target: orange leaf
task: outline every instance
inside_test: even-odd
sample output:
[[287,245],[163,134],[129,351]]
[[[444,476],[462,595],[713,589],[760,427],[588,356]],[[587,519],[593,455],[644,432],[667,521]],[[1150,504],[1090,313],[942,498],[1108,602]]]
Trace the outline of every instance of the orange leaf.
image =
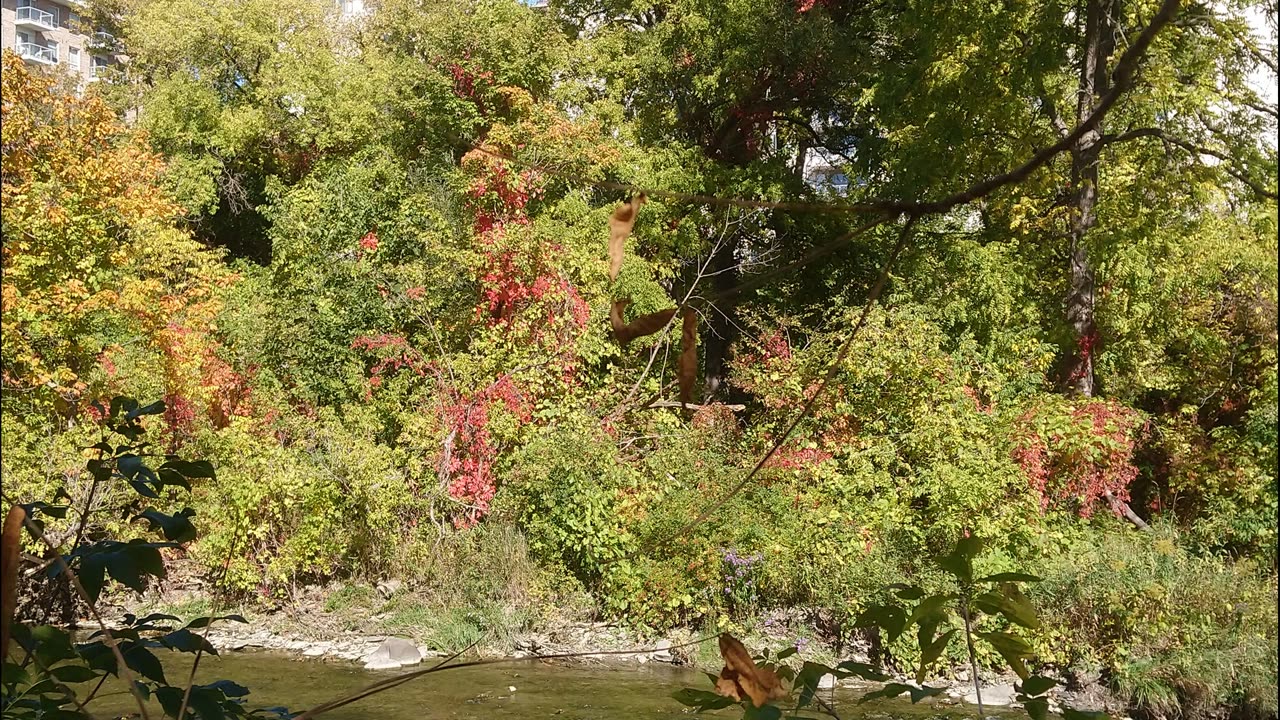
[[631,234],[640,206],[646,202],[647,198],[643,193],[633,198],[627,203],[619,205],[612,214],[610,219],[609,262],[609,276],[611,281],[616,281],[622,265],[626,238]]
[[26,514],[23,508],[15,505],[9,511],[4,522],[2,535],[0,535],[0,624],[0,658],[7,658],[11,625],[16,606],[17,595],[18,564],[20,547],[21,531]]
[[772,699],[780,699],[786,695],[777,676],[773,671],[757,667],[743,644],[728,633],[722,633],[719,639],[720,650],[725,663],[715,687],[718,694],[740,700],[745,696],[749,698],[754,706],[761,707]]
[[687,404],[693,402],[693,394],[697,373],[697,315],[693,309],[685,309],[682,320],[682,351],[679,359],[678,376],[680,391],[680,401]]

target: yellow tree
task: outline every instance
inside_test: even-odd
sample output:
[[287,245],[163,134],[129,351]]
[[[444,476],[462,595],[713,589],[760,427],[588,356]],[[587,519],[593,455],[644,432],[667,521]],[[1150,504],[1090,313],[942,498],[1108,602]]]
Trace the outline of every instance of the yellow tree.
[[178,327],[206,330],[211,326],[218,283],[227,279],[216,256],[199,246],[179,224],[182,210],[159,188],[165,165],[142,138],[128,129],[100,99],[59,94],[52,79],[29,71],[17,56],[7,51],[3,58],[2,145],[0,200],[5,209],[2,231],[3,384],[7,411],[18,401],[33,409],[71,411],[90,389],[86,383],[109,347],[126,343],[147,353],[175,380],[184,373],[163,352],[166,335]]

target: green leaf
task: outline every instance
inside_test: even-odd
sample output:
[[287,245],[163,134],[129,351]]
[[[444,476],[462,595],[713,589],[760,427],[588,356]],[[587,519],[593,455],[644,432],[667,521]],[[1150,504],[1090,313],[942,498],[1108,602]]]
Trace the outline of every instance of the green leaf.
[[985,542],[974,535],[960,540],[952,551],[938,560],[939,566],[959,579],[962,583],[967,584],[972,582],[972,560],[982,549]]
[[196,539],[196,529],[189,519],[196,514],[192,508],[185,508],[176,515],[169,515],[153,510],[147,510],[135,517],[134,520],[141,519],[147,520],[153,530],[159,529],[167,540],[175,542],[187,542]]
[[88,667],[81,665],[63,665],[51,669],[50,673],[53,677],[61,682],[74,683],[86,682],[97,678],[98,674]]
[[887,699],[894,698],[904,693],[909,693],[914,704],[925,698],[938,695],[943,692],[943,688],[918,687],[900,683],[888,683],[879,690],[864,694],[857,703],[861,704],[873,700],[882,698]]
[[[210,617],[201,617],[194,619],[185,626],[189,629],[198,629],[203,628],[212,622],[222,620],[227,620],[247,624],[249,621],[241,615],[237,614],[229,614],[229,615]],[[714,682],[717,676],[711,676]]]
[[907,619],[905,610],[895,606],[872,605],[859,615],[855,622],[853,627],[878,627],[885,631],[888,642],[892,642],[900,636],[907,626]]
[[790,657],[798,652],[798,648],[794,646],[785,649],[779,652],[777,656],[777,660],[782,660]]
[[149,404],[130,411],[126,414],[126,420],[131,420],[144,415],[158,415],[163,413],[165,409],[165,404],[162,400],[158,400]]
[[781,709],[773,705],[768,704],[757,707],[747,702],[745,711],[743,715],[743,720],[780,720],[782,713]]
[[162,707],[166,715],[173,718],[177,718],[180,711],[184,692],[185,691],[181,688],[167,686],[156,688],[154,695]]
[[879,682],[883,682],[889,680],[891,676],[886,675],[878,668],[869,664],[852,661],[848,661],[838,664],[836,669],[848,674],[848,676],[855,676],[865,680]]
[[907,626],[929,619],[945,619],[944,607],[959,596],[952,594],[930,596],[924,599],[916,606],[907,620]]
[[0,678],[2,678],[4,684],[20,686],[28,684],[30,681],[29,676],[24,668],[11,662],[5,661],[0,669]]
[[924,596],[924,590],[918,586],[899,583],[894,583],[887,586],[894,591],[896,595],[901,599],[909,601],[918,599]]
[[34,654],[41,664],[48,667],[62,661],[76,658],[76,653],[72,647],[70,634],[66,630],[48,625],[41,625],[30,629],[30,641],[35,644]]
[[1047,698],[1039,697],[1041,698],[1033,698],[1022,700],[1022,705],[1032,720],[1047,720],[1049,707]]
[[737,703],[731,698],[708,691],[698,690],[690,688],[684,688],[672,694],[673,698],[687,706],[696,708],[700,712],[728,707]]
[[102,553],[86,554],[81,560],[77,575],[91,602],[96,603],[105,582],[105,576],[107,557]]
[[187,627],[169,633],[161,637],[158,641],[164,646],[181,652],[194,653],[201,651],[217,656],[217,651],[203,636],[192,633]]
[[940,636],[926,646],[921,646],[921,656],[920,665],[916,674],[916,683],[923,683],[931,666],[936,662],[943,652],[951,639],[957,631],[953,629]]
[[215,479],[215,469],[211,462],[205,460],[191,461],[187,461],[176,459],[170,459],[161,466],[161,469],[169,469],[175,471],[188,478],[200,478]]
[[1029,674],[1021,659],[1033,656],[1033,650],[1022,638],[1008,633],[996,632],[977,633],[977,635],[987,641],[1009,664],[1011,669],[1024,681],[1028,680]]
[[1054,687],[1058,684],[1057,680],[1043,676],[1037,675],[1026,678],[1022,683],[1020,689],[1022,693],[1032,697],[1041,695]]
[[122,643],[120,648],[127,666],[135,672],[148,679],[162,683],[167,684],[164,673],[163,667],[158,658],[148,649],[140,644],[131,642]]
[[1041,582],[1042,578],[1030,574],[1014,572],[1007,572],[986,576],[978,579],[977,582]]

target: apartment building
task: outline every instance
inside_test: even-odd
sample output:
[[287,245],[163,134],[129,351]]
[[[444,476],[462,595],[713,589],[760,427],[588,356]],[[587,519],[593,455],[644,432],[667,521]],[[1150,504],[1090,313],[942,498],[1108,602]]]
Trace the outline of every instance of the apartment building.
[[66,73],[75,78],[80,87],[95,80],[119,60],[116,39],[106,32],[96,32],[89,26],[88,18],[82,16],[83,8],[77,0],[0,0],[0,48],[14,51],[31,65]]

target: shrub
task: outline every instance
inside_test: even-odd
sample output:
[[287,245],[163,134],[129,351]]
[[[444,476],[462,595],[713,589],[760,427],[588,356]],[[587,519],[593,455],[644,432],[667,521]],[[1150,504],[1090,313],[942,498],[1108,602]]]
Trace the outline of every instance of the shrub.
[[1275,714],[1277,687],[1277,599],[1275,577],[1263,577],[1252,563],[1192,555],[1181,543],[1181,537],[1170,527],[1159,523],[1150,534],[1129,530],[1110,522],[1069,537],[1038,570],[1045,581],[1033,590],[1047,628],[1041,638],[1041,655],[1065,665],[1105,667],[1115,688],[1139,708],[1153,713],[1197,715],[1218,704]]

